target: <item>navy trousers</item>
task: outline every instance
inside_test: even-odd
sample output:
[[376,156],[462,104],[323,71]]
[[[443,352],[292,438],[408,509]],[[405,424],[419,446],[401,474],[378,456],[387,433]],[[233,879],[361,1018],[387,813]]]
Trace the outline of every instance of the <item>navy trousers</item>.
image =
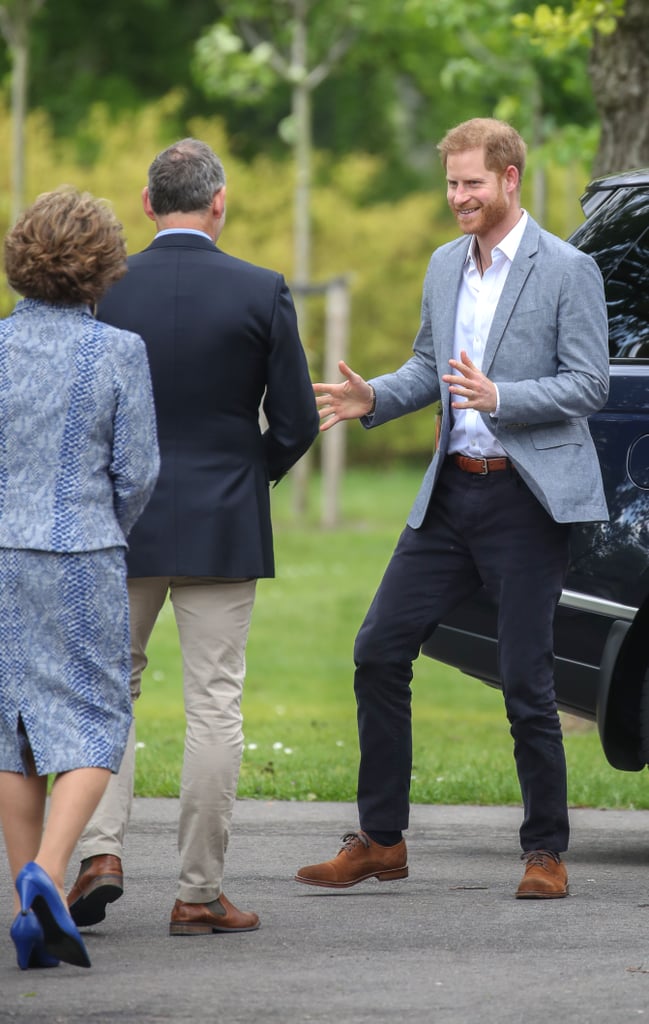
[[410,778],[412,765],[411,688],[413,664],[425,639],[454,607],[483,584],[497,603],[499,667],[524,810],[520,836],[522,851],[544,849],[559,853],[567,850],[569,835],[565,754],[553,682],[553,619],[568,567],[570,526],[554,522],[513,468],[482,476],[466,473],[449,460],[445,461],[422,528],[404,530],[355,642],[354,655],[360,755],[358,803],[361,828],[377,831],[403,830],[408,827]]

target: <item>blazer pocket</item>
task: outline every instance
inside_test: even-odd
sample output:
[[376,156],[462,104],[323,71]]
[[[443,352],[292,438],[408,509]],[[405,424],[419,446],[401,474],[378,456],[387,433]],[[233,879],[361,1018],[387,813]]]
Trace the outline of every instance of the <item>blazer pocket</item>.
[[536,449],[543,450],[569,445],[582,445],[584,439],[582,430],[579,425],[567,422],[552,426],[545,426],[536,428],[530,431],[531,440]]

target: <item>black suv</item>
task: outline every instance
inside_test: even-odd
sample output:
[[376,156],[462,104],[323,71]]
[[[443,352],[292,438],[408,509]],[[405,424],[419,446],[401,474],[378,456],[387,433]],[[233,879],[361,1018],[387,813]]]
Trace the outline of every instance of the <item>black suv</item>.
[[[610,395],[606,406],[589,421],[598,451],[610,513],[610,522],[573,527],[571,566],[555,621],[556,698],[562,711],[596,721],[605,755],[614,768],[638,772],[649,762],[649,172],[648,168],[592,181],[580,200],[586,219],[569,240],[596,259],[604,278],[609,317]],[[442,623],[423,646],[422,653],[453,666],[494,686],[499,687],[495,607],[483,591]]]

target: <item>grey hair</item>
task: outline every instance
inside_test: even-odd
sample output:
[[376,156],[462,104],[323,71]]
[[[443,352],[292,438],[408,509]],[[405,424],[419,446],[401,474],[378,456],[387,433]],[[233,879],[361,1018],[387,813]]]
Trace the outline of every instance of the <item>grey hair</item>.
[[148,176],[149,198],[154,213],[159,216],[180,212],[191,213],[206,210],[211,204],[215,194],[225,186],[225,173],[222,163],[206,143],[192,138],[186,138],[173,144],[157,155],[149,168]]

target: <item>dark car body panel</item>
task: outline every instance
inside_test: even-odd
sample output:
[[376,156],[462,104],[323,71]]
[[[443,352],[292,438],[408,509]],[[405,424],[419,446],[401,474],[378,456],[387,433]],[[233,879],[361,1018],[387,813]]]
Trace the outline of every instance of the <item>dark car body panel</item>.
[[[590,184],[581,201],[587,218],[569,240],[595,258],[604,277],[609,318],[610,392],[606,406],[589,420],[599,455],[610,514],[610,522],[573,526],[570,569],[555,620],[555,674],[557,703],[562,710],[597,722],[605,754],[615,768],[640,771],[648,761],[649,745],[642,731],[643,695],[649,668],[649,170],[640,170],[596,180]],[[444,620],[422,647],[423,654],[455,666],[493,686],[500,686],[497,651],[497,610],[483,590]]]

